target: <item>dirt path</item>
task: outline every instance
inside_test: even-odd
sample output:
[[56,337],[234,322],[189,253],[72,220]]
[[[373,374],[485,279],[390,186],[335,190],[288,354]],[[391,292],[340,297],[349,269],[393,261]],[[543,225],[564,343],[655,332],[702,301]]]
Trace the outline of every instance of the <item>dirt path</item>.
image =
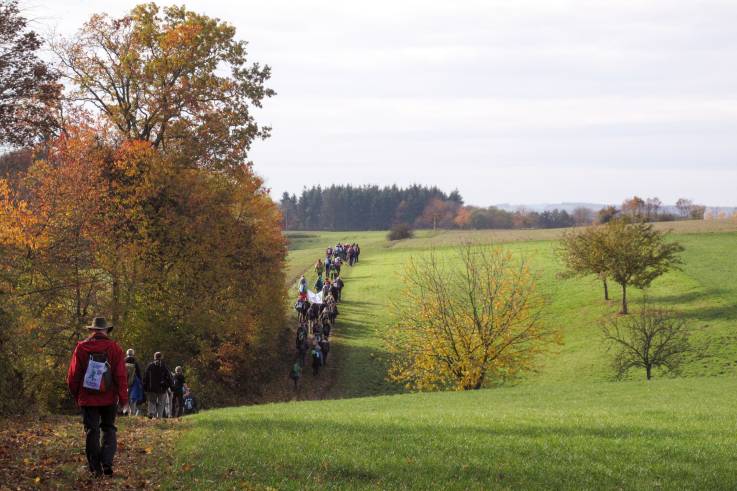
[[32,489],[67,490],[159,489],[162,481],[174,471],[171,447],[175,431],[181,423],[175,420],[150,420],[140,417],[122,417],[115,420],[118,431],[118,450],[115,458],[114,477],[93,480],[87,470],[84,452],[84,431],[79,417],[65,416],[53,416],[36,418],[26,417],[0,421],[0,490],[28,490]]

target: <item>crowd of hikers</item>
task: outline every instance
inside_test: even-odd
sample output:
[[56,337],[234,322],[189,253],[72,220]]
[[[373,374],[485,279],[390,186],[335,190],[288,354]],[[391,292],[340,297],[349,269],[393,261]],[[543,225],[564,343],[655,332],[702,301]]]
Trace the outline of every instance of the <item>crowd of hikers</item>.
[[339,313],[338,308],[344,283],[341,274],[341,267],[345,264],[351,267],[359,261],[360,249],[359,244],[345,244],[339,243],[332,247],[327,247],[324,261],[319,258],[314,265],[314,270],[317,277],[313,286],[314,292],[309,290],[305,276],[301,276],[297,286],[298,294],[294,307],[298,315],[298,324],[296,332],[296,355],[290,374],[295,390],[299,390],[299,382],[309,354],[313,376],[318,376],[320,368],[327,364],[330,348],[330,337]]
[[128,349],[125,355],[119,345],[108,336],[113,328],[104,317],[96,317],[88,328],[90,336],[78,343],[72,356],[67,376],[68,387],[77,405],[81,409],[86,438],[86,455],[90,472],[97,477],[104,475],[111,476],[113,472],[113,460],[117,445],[115,421],[117,414],[147,416],[151,419],[177,417],[198,411],[197,401],[187,385],[182,367],[177,366],[172,373],[164,362],[162,353],[156,352],[144,372],[136,359],[134,349]]
[[[103,317],[95,317],[91,325],[86,326],[90,336],[76,344],[67,374],[67,384],[76,404],[81,410],[86,437],[85,451],[90,472],[96,477],[113,475],[113,461],[117,446],[115,420],[119,413],[126,416],[146,416],[150,419],[173,418],[198,411],[198,403],[186,382],[183,367],[177,366],[172,372],[166,365],[161,352],[154,353],[152,360],[142,372],[133,349],[128,349],[124,354],[121,347],[109,336],[114,327]],[[345,264],[352,266],[358,262],[361,248],[355,244],[338,244],[327,249],[324,263],[320,258],[315,264],[316,273],[315,292],[309,291],[304,274],[298,284],[299,295],[295,307],[300,315],[296,338],[297,356],[290,374],[296,390],[308,353],[311,359],[313,375],[317,376],[320,368],[326,364],[330,350],[330,336],[338,314],[338,306],[344,285],[341,275],[341,267]]]

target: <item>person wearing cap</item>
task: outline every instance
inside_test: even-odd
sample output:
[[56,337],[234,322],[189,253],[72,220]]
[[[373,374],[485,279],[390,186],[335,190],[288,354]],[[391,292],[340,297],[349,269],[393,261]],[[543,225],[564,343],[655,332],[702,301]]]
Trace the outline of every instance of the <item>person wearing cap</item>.
[[148,418],[160,418],[164,417],[165,409],[168,399],[168,390],[173,384],[171,373],[164,363],[162,354],[159,352],[154,353],[154,360],[147,367],[144,374],[143,385],[148,403]]
[[[113,472],[113,461],[117,446],[115,421],[118,404],[127,410],[128,400],[127,374],[123,352],[119,345],[109,337],[109,333],[113,328],[104,317],[95,317],[91,325],[86,327],[91,335],[77,344],[73,353],[67,375],[67,384],[71,393],[81,410],[86,437],[86,455],[90,472],[97,477],[103,474],[110,476]],[[102,444],[100,439],[102,429]]]

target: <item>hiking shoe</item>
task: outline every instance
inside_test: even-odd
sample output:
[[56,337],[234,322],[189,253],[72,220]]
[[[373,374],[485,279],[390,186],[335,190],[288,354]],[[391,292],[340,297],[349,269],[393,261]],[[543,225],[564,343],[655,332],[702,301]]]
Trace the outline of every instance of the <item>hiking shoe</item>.
[[102,470],[104,475],[107,476],[112,476],[113,474],[113,470],[111,466],[103,466],[103,468]]
[[98,465],[88,467],[89,472],[91,473],[93,477],[98,478],[102,476],[103,475],[103,471],[102,466],[98,464]]

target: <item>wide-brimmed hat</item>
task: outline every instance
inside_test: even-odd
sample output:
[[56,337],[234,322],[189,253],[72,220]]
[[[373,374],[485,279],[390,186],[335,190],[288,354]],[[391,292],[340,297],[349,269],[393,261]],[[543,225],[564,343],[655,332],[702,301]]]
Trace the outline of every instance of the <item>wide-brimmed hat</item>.
[[102,317],[95,317],[92,322],[93,323],[85,328],[91,330],[106,330],[111,331],[115,327],[107,322],[106,318]]

